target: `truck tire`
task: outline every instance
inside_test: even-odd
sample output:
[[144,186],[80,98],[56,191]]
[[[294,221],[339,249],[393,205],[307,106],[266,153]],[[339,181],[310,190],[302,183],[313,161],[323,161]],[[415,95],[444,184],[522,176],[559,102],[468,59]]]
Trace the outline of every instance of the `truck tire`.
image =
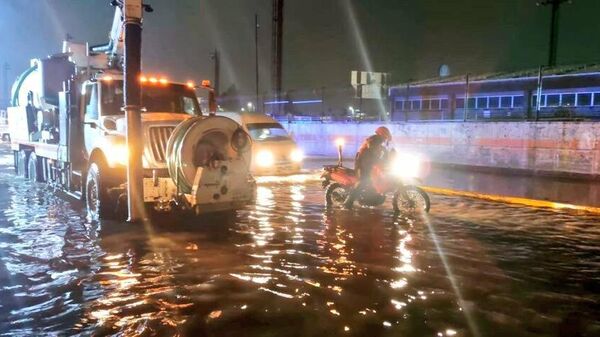
[[14,151],[14,159],[15,175],[23,177],[28,178],[27,166],[29,157],[29,153],[28,152],[23,150],[18,150],[20,151]]
[[110,180],[107,167],[103,160],[97,160],[90,163],[87,174],[85,189],[85,200],[88,218],[92,221],[97,221],[101,219],[111,219],[115,217],[116,211],[116,202],[109,196]]
[[27,164],[27,178],[32,181],[39,182],[44,182],[44,177],[42,169],[41,162],[38,158],[34,152],[30,152]]

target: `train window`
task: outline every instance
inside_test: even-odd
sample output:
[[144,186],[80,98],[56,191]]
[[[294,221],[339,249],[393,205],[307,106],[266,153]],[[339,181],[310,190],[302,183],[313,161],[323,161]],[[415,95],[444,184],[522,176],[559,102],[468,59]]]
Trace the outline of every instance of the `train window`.
[[548,94],[550,95],[546,95],[546,106],[551,107],[555,107],[560,105],[560,95],[558,94]]
[[594,106],[600,106],[600,93],[594,93]]
[[513,99],[513,107],[515,108],[519,108],[524,107],[524,96],[514,96]]
[[469,98],[467,102],[468,108],[470,109],[474,109],[476,106],[476,99],[474,98]]
[[481,97],[477,98],[477,108],[480,109],[484,109],[488,108],[488,98],[486,97]]
[[405,111],[409,111],[411,108],[411,102],[407,100],[405,101],[404,102],[404,109]]
[[500,100],[501,108],[511,108],[512,106],[512,97],[508,96],[503,96],[505,97],[501,97]]
[[575,104],[575,94],[562,94],[562,98],[561,105],[564,106],[574,106]]
[[499,105],[500,101],[499,97],[489,97],[488,107],[491,108],[499,108]]
[[441,109],[448,109],[449,105],[448,104],[448,99],[441,99],[440,101],[440,105]]
[[577,95],[577,106],[590,106],[592,101],[592,94],[590,93],[580,93],[578,94]]
[[440,108],[440,100],[436,99],[435,100],[431,100],[430,107],[431,110],[439,110]]
[[456,101],[456,108],[459,109],[464,109],[465,107],[465,102],[464,98],[457,98]]
[[414,110],[420,110],[421,108],[421,101],[419,100],[412,100],[411,103],[411,109]]
[[399,111],[403,110],[404,102],[405,101],[396,101],[395,104],[395,109]]

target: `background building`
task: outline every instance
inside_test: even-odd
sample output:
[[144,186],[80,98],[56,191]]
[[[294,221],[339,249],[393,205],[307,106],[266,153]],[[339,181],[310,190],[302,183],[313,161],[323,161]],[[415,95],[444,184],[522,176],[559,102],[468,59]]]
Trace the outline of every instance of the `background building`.
[[[600,119],[600,65],[583,65],[579,66],[565,66],[542,70],[541,77],[539,69],[535,69],[518,72],[439,78],[395,86],[390,89],[391,117],[392,121],[443,120],[487,120],[534,119],[569,119],[573,118],[590,119]],[[541,94],[538,101],[538,92]]]

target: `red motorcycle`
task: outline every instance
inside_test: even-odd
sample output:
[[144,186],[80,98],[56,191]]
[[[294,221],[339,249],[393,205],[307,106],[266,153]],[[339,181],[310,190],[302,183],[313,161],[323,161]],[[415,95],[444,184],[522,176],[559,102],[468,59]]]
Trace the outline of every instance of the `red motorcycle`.
[[[414,172],[418,170],[419,158],[412,156],[404,156],[392,154],[389,167],[382,165],[375,166],[372,171],[372,182],[371,187],[362,191],[356,201],[363,206],[381,206],[385,201],[387,195],[393,195],[392,204],[395,212],[412,212],[419,211],[430,212],[430,198],[426,192],[417,186],[418,179],[414,177]],[[326,206],[342,206],[350,192],[357,185],[358,179],[354,170],[343,166],[341,158],[341,147],[339,145],[340,159],[337,165],[325,165],[322,176],[322,184],[326,191]]]

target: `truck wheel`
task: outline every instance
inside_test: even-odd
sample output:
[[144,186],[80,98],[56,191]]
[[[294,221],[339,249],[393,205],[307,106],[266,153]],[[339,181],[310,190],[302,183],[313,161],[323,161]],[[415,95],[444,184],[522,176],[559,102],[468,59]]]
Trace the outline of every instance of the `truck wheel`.
[[23,150],[19,150],[21,151],[14,151],[14,159],[15,175],[27,178],[28,176],[27,168],[29,156],[28,152]]
[[88,216],[91,221],[97,221],[100,219],[109,219],[115,217],[115,202],[110,197],[108,191],[110,186],[109,179],[107,172],[107,166],[103,161],[99,160],[91,163],[88,169],[85,190],[85,196],[87,212]]
[[40,160],[39,160],[34,152],[31,152],[29,155],[27,167],[27,178],[32,181],[39,182],[43,182],[44,180],[41,164]]

